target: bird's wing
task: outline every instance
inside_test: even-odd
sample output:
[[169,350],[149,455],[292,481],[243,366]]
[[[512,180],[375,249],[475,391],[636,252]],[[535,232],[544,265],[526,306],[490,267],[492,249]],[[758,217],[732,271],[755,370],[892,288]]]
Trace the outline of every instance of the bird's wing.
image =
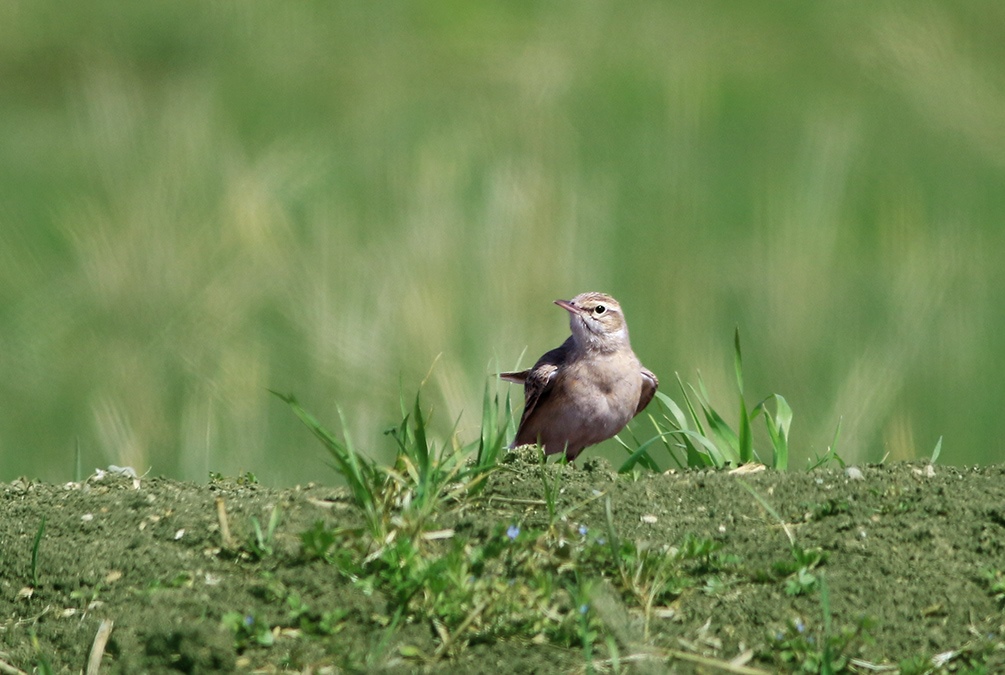
[[543,396],[549,391],[557,376],[560,368],[564,365],[573,346],[571,335],[562,345],[544,354],[531,369],[517,373],[506,373],[501,376],[508,380],[516,382],[523,382],[525,390],[525,404],[516,438],[520,438],[528,420]]
[[517,436],[520,437],[522,431],[538,403],[550,388],[558,373],[558,366],[550,363],[536,365],[529,373],[524,383],[525,389],[525,404]]
[[658,387],[658,379],[655,374],[643,367],[641,372],[642,376],[642,384],[641,393],[635,415],[638,415],[651,401]]

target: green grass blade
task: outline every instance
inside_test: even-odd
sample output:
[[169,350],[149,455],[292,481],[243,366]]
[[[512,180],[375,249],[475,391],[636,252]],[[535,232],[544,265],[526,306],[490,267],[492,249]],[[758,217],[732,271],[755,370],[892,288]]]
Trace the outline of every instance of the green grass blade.
[[407,417],[409,413],[409,407],[406,403],[404,388],[404,385],[400,375],[399,376],[399,400],[400,414],[403,419]]
[[483,394],[482,419],[475,465],[481,470],[489,469],[497,465],[500,454],[505,444],[505,439],[509,436],[508,427],[511,421],[511,401],[508,393],[503,404],[503,412],[500,416],[500,395],[497,388],[492,394],[489,382],[487,382]]
[[[785,398],[778,394],[772,394],[760,402],[754,409],[751,416],[751,420],[763,413],[768,434],[772,445],[773,455],[773,468],[786,471],[788,463],[788,450],[789,436],[793,415],[792,410]],[[767,404],[773,399],[775,403],[775,411],[773,415],[768,411]]]
[[493,454],[494,437],[498,427],[498,393],[494,399],[490,396],[490,387],[487,381],[483,389],[482,416],[479,438],[479,443],[476,458],[476,466],[483,466],[489,459],[489,455]]
[[424,492],[428,486],[430,475],[430,452],[426,432],[426,422],[422,414],[420,402],[420,394],[417,393],[414,404],[413,413],[414,443],[405,446],[405,453],[412,459],[416,466],[419,474],[418,487],[420,493]]
[[739,397],[739,422],[738,453],[740,463],[748,463],[754,460],[754,454],[750,421],[744,398],[741,390]]
[[831,611],[828,586],[826,582],[826,574],[825,570],[821,569],[818,574],[820,583],[821,607],[824,623],[824,633],[825,637],[830,637],[832,630],[832,615]]
[[701,403],[701,407],[706,417],[707,422],[712,432],[719,441],[721,445],[720,452],[730,463],[739,464],[739,439],[736,434],[715,409],[705,403]]
[[840,434],[843,418],[839,418],[839,421],[835,429],[835,432],[830,445],[828,449],[832,454],[837,455],[837,451]]
[[[614,436],[613,440],[620,445],[623,450],[630,456],[637,452],[641,444],[638,439],[633,430],[626,428],[626,430],[631,437],[634,446],[631,446],[623,440],[619,434]],[[655,473],[661,472],[658,465],[647,452],[643,452],[632,464],[633,467],[636,463],[640,463],[647,469]]]
[[684,442],[686,451],[686,459],[688,467],[695,468],[701,468],[707,466],[716,466],[717,463],[709,454],[701,452],[688,438],[684,438]]
[[678,381],[685,397],[685,403],[689,412],[687,415],[668,395],[657,391],[656,395],[659,400],[669,411],[672,416],[667,418],[676,434],[684,444],[686,455],[686,463],[688,467],[699,468],[710,466],[720,467],[724,466],[726,460],[722,452],[706,434],[690,399],[687,395],[685,388],[678,375]]
[[267,531],[267,540],[271,542],[273,540],[275,532],[280,524],[282,513],[281,507],[277,504],[273,508],[271,513]]
[[[660,435],[660,439],[668,455],[673,463],[679,468],[684,468],[686,465],[686,456],[682,463],[677,451],[681,446],[676,447],[670,443],[666,435]],[[659,422],[651,413],[647,415],[657,434],[662,434],[663,430]],[[671,423],[671,430],[676,431],[680,429],[680,426]],[[664,419],[670,420],[665,411],[664,413]]]
[[744,388],[742,370],[742,360],[739,327],[737,326],[735,330],[734,341],[734,365],[737,383],[741,397],[743,396]]
[[[462,475],[474,477],[469,484],[468,493],[474,495],[481,491],[486,484],[484,477],[498,465],[499,458],[505,446],[505,440],[509,435],[509,427],[511,420],[511,403],[508,393],[501,404],[500,394],[497,387],[493,390],[491,383],[487,382],[483,393],[482,420],[476,447],[474,465]],[[500,415],[500,406],[503,411]]]
[[[694,437],[700,437],[705,441],[704,432],[693,406],[678,375],[678,382],[685,396],[685,404],[689,410],[690,416],[683,411],[672,398],[662,392],[657,391],[656,396],[659,401],[669,411],[670,416],[664,415],[672,430],[686,432],[691,432],[692,424],[699,430]],[[699,450],[693,442],[691,434],[678,434],[685,448],[685,463],[687,467],[698,468],[722,465],[721,453],[709,442],[705,451]],[[673,451],[669,443],[665,441],[665,445],[674,462],[681,466],[681,462]]]
[[742,368],[742,359],[739,329],[737,325],[734,336],[734,367],[738,390],[739,406],[739,429],[737,449],[740,463],[747,463],[753,461],[754,455],[752,436],[749,417],[744,398],[744,386]]
[[[699,403],[709,428],[722,445],[721,450],[722,454],[726,455],[731,463],[738,464],[740,454],[739,437],[712,406],[702,377],[699,371],[698,376],[698,390],[691,389],[699,399]],[[709,435],[702,430],[702,435]]]
[[785,520],[755,488],[746,481],[741,478],[737,477],[738,483],[751,494],[754,498],[779,524],[788,538],[791,548],[795,551],[796,543],[795,538]]
[[[684,401],[689,413],[692,424],[702,435],[705,435],[705,431],[700,418],[698,416],[685,387],[678,373],[675,373],[679,386],[684,397]],[[656,395],[660,395],[659,391]],[[668,396],[666,400],[670,400]]]
[[683,412],[674,400],[668,395],[660,391],[656,391],[655,394],[656,399],[672,413],[679,424],[686,428],[687,426],[687,419]]
[[937,461],[941,453],[942,441],[944,437],[940,436],[937,442],[930,459],[930,463],[934,465]]
[[337,409],[343,430],[343,441],[339,441],[336,437],[323,427],[317,419],[302,407],[298,403],[293,395],[287,395],[271,390],[269,391],[288,404],[296,415],[323,444],[334,461],[334,468],[346,480],[355,501],[370,517],[376,513],[376,469],[370,460],[361,457],[354,449],[341,409]]
[[826,454],[822,457],[817,457],[815,462],[810,462],[807,470],[813,470],[825,464],[829,461],[836,461],[844,469],[845,463],[836,451],[841,429],[843,418],[839,418],[831,444],[828,448]]
[[31,554],[31,573],[32,587],[38,588],[38,556],[40,545],[46,526],[47,516],[43,514],[39,527],[34,538]]
[[679,430],[675,433],[682,438],[690,449],[694,452],[696,461],[692,462],[689,456],[689,466],[698,467],[713,466],[720,469],[725,466],[727,459],[718,446],[707,437],[692,430]]
[[631,471],[637,463],[641,462],[648,469],[655,472],[659,472],[659,468],[655,461],[648,455],[648,450],[655,442],[660,440],[665,436],[676,433],[676,431],[663,432],[641,444],[632,452],[630,456],[618,469],[618,473],[626,473]]
[[505,432],[505,437],[508,438],[512,437],[515,438],[517,432],[518,418],[514,415],[514,411],[510,395],[507,393],[505,401],[505,407],[504,418],[506,419]]
[[394,426],[385,432],[393,437],[398,447],[398,456],[409,456],[408,447],[412,444],[411,433],[409,423],[411,421],[409,416],[406,412],[402,418],[402,420],[396,428]]

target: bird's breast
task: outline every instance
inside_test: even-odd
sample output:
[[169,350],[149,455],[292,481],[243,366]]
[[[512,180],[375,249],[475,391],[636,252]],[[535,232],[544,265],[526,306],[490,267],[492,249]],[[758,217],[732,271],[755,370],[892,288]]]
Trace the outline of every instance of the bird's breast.
[[574,406],[584,421],[593,420],[603,427],[617,426],[618,430],[631,419],[637,406],[641,392],[641,370],[637,363],[626,364],[615,359],[598,359],[590,363],[568,369],[565,375],[569,380],[568,389],[578,393],[575,397]]

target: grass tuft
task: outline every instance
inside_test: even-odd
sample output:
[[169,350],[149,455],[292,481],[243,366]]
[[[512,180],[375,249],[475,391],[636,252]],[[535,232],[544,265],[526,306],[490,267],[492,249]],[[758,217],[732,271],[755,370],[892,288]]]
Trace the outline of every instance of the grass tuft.
[[262,559],[273,554],[274,550],[274,538],[281,519],[281,508],[277,505],[273,507],[267,527],[263,530],[257,517],[252,517],[251,520],[253,528],[253,537],[249,539],[247,547],[248,551],[257,559]]
[[[597,647],[613,643],[591,601],[600,584],[609,584],[625,604],[640,609],[646,639],[655,613],[691,587],[723,589],[720,574],[733,563],[714,542],[685,536],[678,546],[658,546],[625,537],[615,530],[608,500],[606,527],[592,528],[575,521],[575,513],[606,494],[600,492],[570,505],[562,504],[561,476],[566,467],[548,465],[542,458],[533,469],[539,474],[544,495],[540,527],[519,521],[498,523],[487,536],[462,536],[442,523],[451,514],[478,499],[488,477],[495,470],[513,419],[510,402],[487,388],[483,400],[483,418],[478,437],[473,443],[437,443],[428,432],[428,417],[418,394],[409,406],[402,403],[402,421],[388,432],[398,448],[392,467],[382,467],[360,454],[345,435],[340,441],[290,396],[278,395],[322,442],[334,460],[332,466],[342,475],[367,526],[361,529],[331,528],[319,521],[299,536],[305,560],[322,560],[334,566],[345,579],[369,592],[380,591],[390,602],[385,641],[404,623],[427,622],[440,641],[431,655],[406,644],[399,653],[428,664],[450,656],[471,642],[521,636],[570,647],[581,646],[587,664],[593,664]],[[237,639],[249,645],[264,636],[263,627],[255,617],[233,615],[228,621]],[[254,545],[268,553],[272,534],[256,528]]]
[[[767,463],[754,445],[752,423],[759,415],[763,415],[770,445],[770,465],[777,470],[787,470],[789,457],[789,435],[794,413],[784,397],[778,394],[771,394],[749,410],[745,399],[740,336],[738,327],[734,335],[734,369],[737,389],[738,411],[738,427],[735,431],[725,420],[723,415],[713,407],[702,377],[698,372],[698,386],[686,385],[676,373],[676,380],[682,396],[683,407],[663,392],[656,392],[654,401],[660,414],[648,414],[657,434],[633,448],[621,441],[629,456],[619,469],[622,473],[632,471],[637,464],[654,471],[660,468],[649,452],[658,442],[662,445],[674,466],[696,468],[736,466],[753,462]],[[769,413],[768,404],[774,402],[774,414]]]
[[293,395],[286,395],[270,390],[276,396],[288,404],[295,414],[322,443],[334,462],[333,467],[346,481],[355,503],[363,512],[372,536],[378,536],[382,533],[381,519],[379,513],[379,498],[382,492],[383,480],[381,473],[373,461],[357,452],[352,443],[341,409],[337,410],[344,430],[341,441],[298,403]]

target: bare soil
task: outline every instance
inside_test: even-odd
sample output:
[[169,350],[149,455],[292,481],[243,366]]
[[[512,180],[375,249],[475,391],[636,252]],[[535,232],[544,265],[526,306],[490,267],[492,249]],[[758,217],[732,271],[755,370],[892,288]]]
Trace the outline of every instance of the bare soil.
[[[343,489],[319,485],[278,489],[230,479],[203,485],[109,475],[63,486],[20,480],[0,487],[0,672],[33,671],[49,665],[54,672],[84,672],[101,621],[114,622],[100,665],[104,673],[237,672],[369,672],[572,673],[610,669],[610,652],[599,643],[589,663],[583,650],[515,639],[459,646],[449,658],[431,659],[439,642],[433,626],[414,623],[389,631],[390,600],[344,578],[324,561],[308,561],[301,552],[300,534],[320,519],[329,524],[352,522],[357,516]],[[644,637],[638,612],[627,612],[610,633],[619,635],[621,667],[629,672],[714,672],[735,656],[749,668],[773,672],[787,669],[781,655],[794,625],[818,636],[827,622],[833,635],[867,617],[872,621],[845,649],[861,665],[895,665],[910,657],[943,654],[944,669],[1005,671],[1002,606],[984,572],[1005,569],[1005,467],[957,468],[914,463],[861,467],[859,476],[836,467],[808,472],[734,474],[701,470],[622,478],[602,459],[575,466],[552,465],[548,470],[560,474],[560,507],[577,506],[576,521],[601,527],[606,521],[604,493],[610,497],[615,528],[624,538],[656,544],[680,542],[686,534],[716,540],[738,563],[716,588],[696,586],[684,591]],[[502,523],[540,524],[547,520],[536,466],[516,464],[494,474],[476,502],[451,516],[455,535],[478,538]],[[819,591],[790,596],[776,566],[792,559],[790,535],[801,549],[821,548],[827,559],[812,572],[826,580],[826,602]],[[289,620],[292,591],[317,615],[337,610],[342,619],[334,635],[307,635]],[[273,628],[273,645],[242,644],[222,620],[229,611],[257,617]],[[264,528],[277,504],[282,515],[270,553],[257,558],[240,549],[253,535],[253,516]],[[236,547],[227,545],[221,533],[218,500],[223,502]],[[44,517],[45,523],[32,579],[32,546]],[[626,658],[641,653],[658,654],[659,661]]]

